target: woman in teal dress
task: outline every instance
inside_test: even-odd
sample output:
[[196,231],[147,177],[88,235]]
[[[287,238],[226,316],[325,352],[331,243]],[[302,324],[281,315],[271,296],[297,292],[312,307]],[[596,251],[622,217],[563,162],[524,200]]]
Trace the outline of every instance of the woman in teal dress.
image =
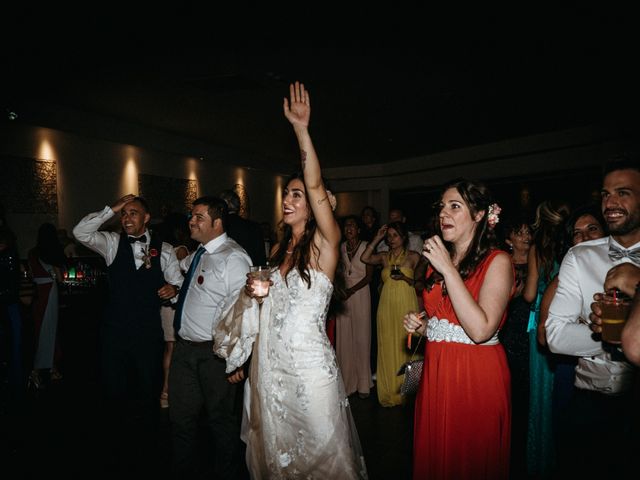
[[537,207],[534,228],[534,242],[528,254],[528,273],[523,295],[525,299],[532,303],[527,331],[529,336],[529,366],[530,382],[528,427],[527,434],[527,470],[529,475],[544,478],[552,474],[555,462],[555,452],[552,409],[554,378],[553,356],[546,346],[537,338],[541,299],[549,283],[557,275],[563,251],[563,224],[570,212],[567,204],[545,201]]

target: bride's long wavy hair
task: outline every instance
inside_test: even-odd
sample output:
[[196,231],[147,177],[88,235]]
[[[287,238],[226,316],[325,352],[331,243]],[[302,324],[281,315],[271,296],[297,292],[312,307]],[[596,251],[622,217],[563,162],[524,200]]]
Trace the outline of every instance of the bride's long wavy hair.
[[[286,276],[293,268],[297,268],[301,277],[307,284],[310,289],[311,283],[309,268],[310,259],[312,254],[318,259],[320,252],[317,246],[313,242],[314,235],[316,231],[317,225],[307,194],[305,185],[305,198],[307,202],[308,212],[308,216],[305,225],[304,231],[300,239],[292,251],[292,262],[283,276],[286,282]],[[279,266],[285,261],[287,248],[292,237],[292,228],[281,220],[281,230],[283,233],[277,248],[273,254],[269,259],[269,264],[273,266]],[[291,175],[287,180],[287,189],[292,180],[296,179],[301,180],[304,185],[304,178],[302,172],[299,171]]]

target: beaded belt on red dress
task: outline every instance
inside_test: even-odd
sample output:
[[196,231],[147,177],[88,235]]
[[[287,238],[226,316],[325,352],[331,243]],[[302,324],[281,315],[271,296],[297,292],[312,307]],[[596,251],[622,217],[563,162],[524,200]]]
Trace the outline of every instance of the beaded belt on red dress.
[[452,323],[445,319],[439,319],[435,316],[428,319],[426,335],[429,341],[459,343],[471,345],[488,346],[496,345],[500,343],[498,337],[498,332],[495,333],[492,338],[485,342],[481,343],[476,343],[469,337],[461,326]]

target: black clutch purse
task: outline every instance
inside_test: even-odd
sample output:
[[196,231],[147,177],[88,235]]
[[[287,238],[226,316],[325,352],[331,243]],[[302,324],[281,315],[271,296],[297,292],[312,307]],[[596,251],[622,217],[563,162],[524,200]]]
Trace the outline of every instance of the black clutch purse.
[[404,374],[404,378],[400,388],[400,392],[403,396],[416,394],[418,390],[422,374],[424,359],[417,359],[404,363],[398,372],[398,376]]
[[424,359],[413,359],[419,347],[423,337],[421,335],[412,354],[411,360],[403,364],[400,368],[397,374],[399,376],[404,374],[404,378],[400,388],[400,393],[404,396],[417,394],[422,374]]

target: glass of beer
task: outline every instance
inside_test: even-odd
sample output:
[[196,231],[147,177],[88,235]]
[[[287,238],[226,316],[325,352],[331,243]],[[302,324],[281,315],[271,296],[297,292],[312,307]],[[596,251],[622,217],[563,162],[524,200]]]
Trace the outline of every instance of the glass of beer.
[[599,304],[602,313],[601,315],[602,341],[612,343],[621,343],[621,333],[627,319],[631,305],[631,300],[626,296],[620,293],[615,292],[611,292],[604,295]]

